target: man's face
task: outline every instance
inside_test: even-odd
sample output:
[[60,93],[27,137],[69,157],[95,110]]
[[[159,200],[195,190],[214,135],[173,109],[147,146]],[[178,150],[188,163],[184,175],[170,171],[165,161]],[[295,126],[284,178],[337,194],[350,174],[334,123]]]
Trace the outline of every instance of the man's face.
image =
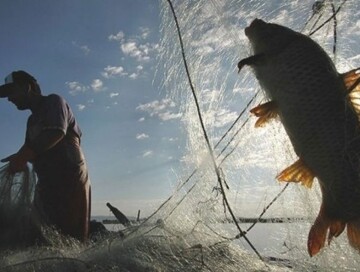
[[19,110],[25,110],[30,108],[30,103],[28,94],[29,88],[29,86],[25,84],[19,84],[15,83],[11,85],[12,90],[9,96],[8,97],[8,101],[12,102]]

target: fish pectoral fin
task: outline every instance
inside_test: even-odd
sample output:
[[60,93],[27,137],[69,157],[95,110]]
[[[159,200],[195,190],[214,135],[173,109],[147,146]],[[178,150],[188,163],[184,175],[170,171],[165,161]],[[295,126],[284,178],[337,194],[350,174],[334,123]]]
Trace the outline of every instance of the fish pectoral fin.
[[355,69],[354,69],[345,73],[341,74],[341,78],[342,77],[347,90],[350,92],[356,87],[357,87],[359,83],[360,75],[359,70],[360,72],[360,67]]
[[356,69],[350,71],[342,74],[341,75],[345,84],[349,100],[352,107],[357,115],[359,120],[360,120],[360,68],[356,68]]
[[275,102],[273,101],[272,101],[259,105],[249,111],[257,117],[259,117],[255,124],[255,127],[262,127],[270,120],[277,117],[278,115],[278,108]]
[[241,60],[239,62],[237,66],[239,70],[238,69],[238,73],[240,72],[242,68],[246,65],[255,65],[260,64],[265,61],[266,57],[266,54],[262,53],[259,54],[255,55],[254,55]]
[[301,182],[302,185],[308,188],[311,188],[313,183],[313,179],[315,178],[315,174],[305,164],[302,159],[300,159],[293,164],[285,169],[276,177],[279,181],[290,182],[297,182],[295,183]]

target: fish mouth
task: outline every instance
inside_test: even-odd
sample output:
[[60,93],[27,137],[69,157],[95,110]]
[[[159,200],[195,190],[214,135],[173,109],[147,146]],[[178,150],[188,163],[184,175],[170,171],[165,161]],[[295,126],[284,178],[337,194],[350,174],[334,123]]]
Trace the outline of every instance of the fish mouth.
[[267,24],[262,20],[257,18],[253,20],[249,26],[245,28],[245,35],[248,36],[249,36],[252,29],[262,25]]

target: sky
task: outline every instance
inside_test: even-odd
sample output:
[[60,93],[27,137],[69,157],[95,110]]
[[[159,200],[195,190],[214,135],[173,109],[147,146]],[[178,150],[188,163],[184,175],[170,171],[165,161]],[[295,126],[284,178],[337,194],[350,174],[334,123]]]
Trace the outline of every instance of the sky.
[[[173,73],[173,79],[181,79],[181,83],[175,82],[167,86],[189,91],[183,65],[179,60],[180,52],[176,39],[169,37],[177,46],[170,48],[165,56],[173,57],[178,49],[178,57],[166,64],[178,67],[167,70],[158,59],[161,54],[160,19],[160,0],[68,0],[56,1],[34,0],[1,0],[0,5],[0,60],[0,79],[15,70],[25,70],[37,79],[44,95],[56,93],[64,97],[70,105],[83,132],[82,147],[86,157],[92,186],[92,216],[111,216],[105,203],[109,202],[129,216],[136,216],[139,208],[143,216],[148,215],[173,193],[181,177],[187,149],[195,153],[206,152],[205,148],[196,141],[188,142],[184,124],[191,122],[182,110],[178,103],[183,101],[169,99],[163,84],[163,76]],[[187,24],[182,24],[187,52],[192,58],[190,68],[197,87],[207,128],[211,128],[210,135],[215,143],[237,117],[243,108],[239,106],[247,102],[257,86],[251,84],[250,76],[236,74],[236,61],[251,53],[242,29],[257,17],[290,26],[299,31],[311,13],[312,0],[302,1],[241,1],[241,7],[234,1],[202,1],[199,6],[181,1],[177,3],[195,11],[193,15],[178,13],[188,19]],[[0,123],[1,133],[0,158],[5,157],[17,151],[24,141],[26,121],[31,112],[21,112],[5,99],[0,99]],[[358,66],[359,57],[358,44],[360,29],[358,9],[353,9],[356,22],[344,22],[339,14],[339,30],[338,34],[339,56],[352,57],[340,62],[349,64],[343,70]],[[241,153],[238,158],[259,171],[259,162],[251,159],[259,157],[263,168],[265,154],[255,154],[253,149],[238,148]],[[242,145],[255,144],[251,133]],[[251,188],[254,195],[254,172],[251,172]],[[173,18],[169,16],[166,27],[173,27]],[[276,174],[272,169],[269,180],[270,184],[276,184],[272,177]],[[240,179],[236,175],[233,182],[238,183]],[[331,28],[323,30],[327,36]],[[344,31],[351,35],[345,39]],[[356,6],[357,1],[348,1]],[[331,38],[328,47],[332,45]]]
[[[25,70],[34,76],[40,84],[44,95],[56,93],[64,97],[71,107],[83,132],[82,147],[86,157],[92,186],[92,215],[111,215],[105,204],[109,202],[128,215],[136,215],[139,208],[144,215],[150,213],[170,195],[175,182],[174,174],[179,166],[184,146],[179,120],[181,115],[175,103],[166,97],[156,73],[160,69],[157,64],[157,57],[159,53],[159,2],[155,0],[148,1],[138,0],[81,0],[43,1],[4,0],[0,2],[0,34],[3,38],[0,44],[1,63],[0,68],[0,79],[15,70]],[[1,134],[0,157],[3,158],[17,151],[24,141],[26,121],[31,111],[20,112],[4,98],[0,102],[0,120]]]

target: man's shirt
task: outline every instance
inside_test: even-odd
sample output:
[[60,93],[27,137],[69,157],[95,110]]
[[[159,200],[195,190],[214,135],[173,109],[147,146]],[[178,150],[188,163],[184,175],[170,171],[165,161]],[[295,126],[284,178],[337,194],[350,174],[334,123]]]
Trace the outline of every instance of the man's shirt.
[[25,142],[31,147],[32,142],[39,136],[42,131],[51,130],[58,130],[63,132],[65,136],[62,140],[53,147],[41,154],[39,154],[33,163],[38,176],[46,173],[46,176],[51,175],[52,172],[65,171],[70,167],[76,165],[84,160],[80,148],[80,138],[82,134],[71,109],[65,100],[61,97],[55,94],[50,94],[52,95],[42,97],[42,100],[36,110],[32,113],[28,119],[27,125],[26,138]]

